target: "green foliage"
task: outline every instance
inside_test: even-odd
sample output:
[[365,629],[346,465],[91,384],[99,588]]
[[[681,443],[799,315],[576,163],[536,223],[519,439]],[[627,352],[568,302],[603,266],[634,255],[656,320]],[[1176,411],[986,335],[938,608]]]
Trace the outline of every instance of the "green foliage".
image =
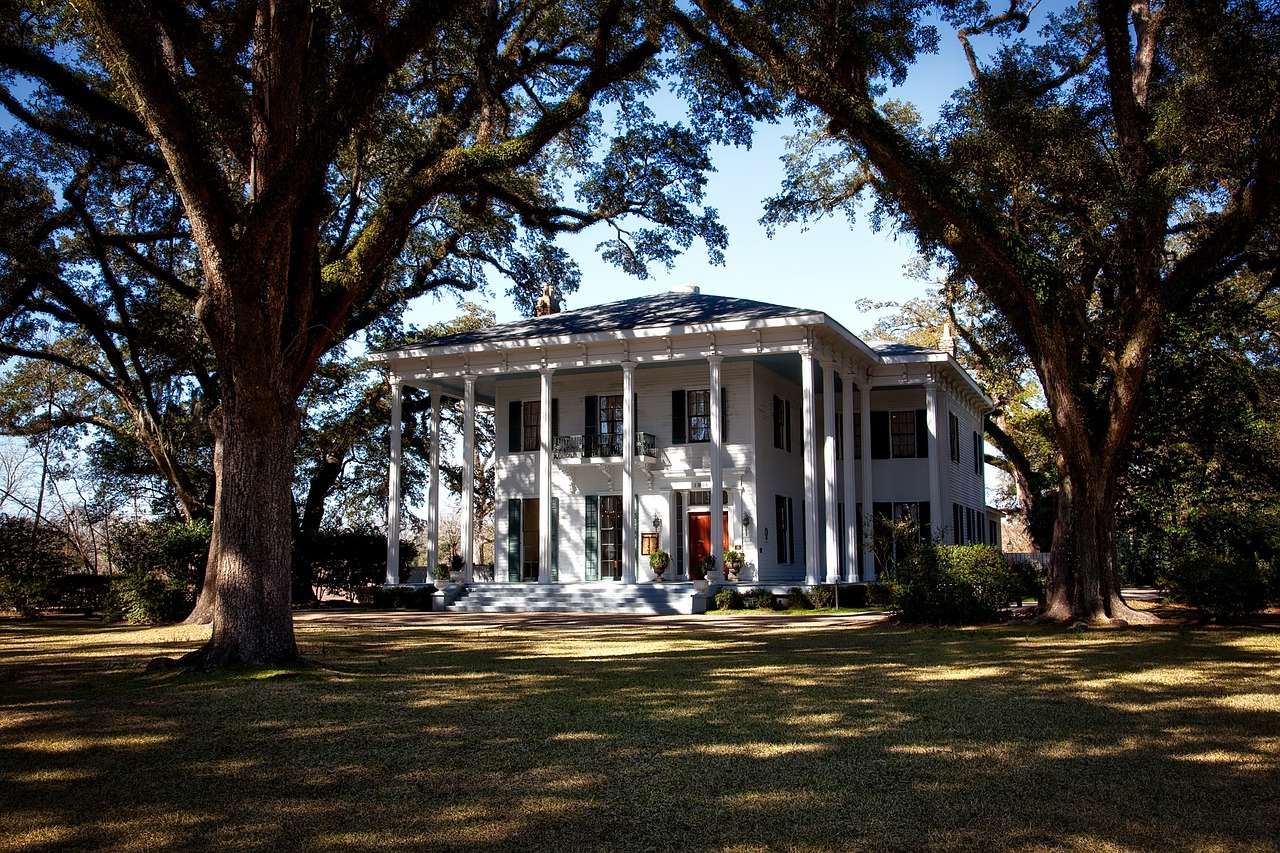
[[[294,571],[312,579],[317,587],[339,596],[352,597],[357,591],[385,580],[387,564],[387,543],[385,534],[368,528],[350,529],[325,529],[314,532],[300,532],[295,536],[293,553]],[[400,540],[401,566],[413,565],[417,555],[417,546],[409,540]]]
[[917,548],[910,560],[904,562],[894,584],[894,606],[903,621],[933,624],[969,624],[993,621],[1007,608],[1010,601],[1017,597],[1020,581],[1007,565],[1002,554],[993,547],[985,545],[957,546],[935,546]]
[[670,556],[668,552],[658,547],[649,554],[649,564],[651,569],[656,570],[660,569],[665,570],[670,562]]
[[717,609],[724,610],[732,610],[741,609],[743,605],[743,597],[736,589],[729,587],[721,588],[715,595],[714,600]]
[[771,590],[763,588],[754,588],[743,593],[742,598],[743,606],[748,609],[769,610],[775,609],[777,605],[776,597]]
[[418,611],[431,611],[434,594],[437,590],[433,584],[420,587],[404,586],[387,587],[375,585],[363,587],[355,592],[356,598],[360,603],[371,605],[374,609],[383,610]]
[[787,604],[789,608],[796,609],[809,609],[813,607],[808,595],[804,589],[798,586],[793,586],[788,589],[787,594]]
[[10,608],[27,617],[38,615],[41,609],[53,606],[58,600],[58,580],[72,568],[73,563],[66,550],[64,538],[60,532],[45,525],[36,525],[28,518],[2,517],[0,521],[0,607]]
[[208,558],[211,524],[202,520],[189,525],[171,520],[137,521],[118,526],[114,533],[110,550],[111,562],[116,572],[105,607],[107,617],[137,623],[177,621],[189,613],[199,592]]
[[829,609],[835,605],[835,588],[830,585],[818,585],[810,588],[808,592],[808,598],[812,606],[819,609]]
[[1276,585],[1275,564],[1261,561],[1255,555],[1187,554],[1173,561],[1160,580],[1172,600],[1196,607],[1210,621],[1232,623],[1264,608],[1280,591]]

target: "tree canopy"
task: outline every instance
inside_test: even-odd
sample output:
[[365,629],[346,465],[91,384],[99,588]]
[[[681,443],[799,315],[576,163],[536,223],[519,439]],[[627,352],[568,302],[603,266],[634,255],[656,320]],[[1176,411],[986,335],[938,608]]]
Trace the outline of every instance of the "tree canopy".
[[[1280,72],[1280,21],[1273,5],[1254,1],[1087,0],[1043,17],[1035,40],[1024,37],[1034,6],[1016,0],[994,11],[986,3],[871,0],[849,3],[697,0],[691,39],[744,88],[763,87],[808,123],[817,141],[771,207],[771,215],[801,218],[849,208],[865,195],[874,200],[874,215],[915,236],[924,255],[989,299],[1035,369],[1049,405],[1060,475],[1046,615],[1059,619],[1142,619],[1121,600],[1115,562],[1114,506],[1141,404],[1151,354],[1172,318],[1185,315],[1208,289],[1243,272],[1265,277],[1277,274],[1276,201],[1280,169],[1280,90],[1265,84]],[[882,98],[887,83],[904,80],[920,52],[934,49],[939,34],[929,14],[955,29],[967,52],[973,80],[953,97],[937,124],[921,128],[912,111]],[[979,39],[997,40],[994,49],[978,51]]]
[[[657,121],[644,103],[664,74],[663,50],[673,43],[665,2],[421,2],[343,6],[246,0],[189,4],[128,0],[49,5],[9,1],[0,6],[0,102],[19,124],[3,141],[6,182],[3,217],[16,225],[7,241],[2,320],[11,355],[54,359],[35,333],[40,323],[92,339],[85,363],[63,365],[113,392],[117,400],[163,398],[154,388],[172,374],[141,355],[146,334],[186,335],[207,345],[201,390],[214,438],[213,542],[209,554],[214,636],[191,661],[203,667],[288,660],[296,656],[289,610],[289,543],[293,454],[302,426],[298,400],[327,352],[360,330],[395,317],[397,306],[440,287],[479,287],[492,269],[529,302],[546,279],[568,291],[575,282],[570,261],[550,240],[555,233],[610,223],[602,254],[638,276],[701,239],[716,261],[727,239],[713,212],[701,205],[710,140],[743,138],[750,115],[714,115],[715,94],[704,95],[691,128]],[[145,314],[155,304],[173,313],[154,323]],[[134,423],[164,418],[140,405]]]

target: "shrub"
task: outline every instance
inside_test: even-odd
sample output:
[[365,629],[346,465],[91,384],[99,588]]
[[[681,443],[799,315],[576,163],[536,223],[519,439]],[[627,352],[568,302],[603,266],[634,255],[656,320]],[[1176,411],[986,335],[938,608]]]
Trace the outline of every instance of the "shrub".
[[369,604],[378,610],[432,611],[433,596],[437,589],[433,584],[420,587],[406,586],[385,587],[381,586],[368,586],[354,592],[358,602]]
[[1266,606],[1268,598],[1266,579],[1263,567],[1254,555],[1234,556],[1188,554],[1174,561],[1161,579],[1161,585],[1167,589],[1172,599],[1196,607],[1210,621],[1233,622]]
[[72,561],[66,550],[63,536],[59,531],[24,518],[0,517],[0,607],[12,608],[24,616],[36,616],[40,610],[54,605],[57,600],[57,581],[72,568]]
[[864,583],[853,583],[840,586],[838,590],[839,594],[838,599],[841,607],[864,607],[868,606],[869,596],[868,585]]
[[811,604],[814,608],[823,609],[828,609],[834,607],[836,598],[834,585],[821,585],[810,588],[808,592],[808,597]]
[[749,609],[768,610],[773,610],[776,606],[776,598],[774,594],[771,590],[763,588],[755,588],[749,590],[743,594],[743,605]]
[[894,606],[902,620],[910,622],[968,624],[995,620],[1006,608],[1011,598],[1016,597],[1019,582],[1007,565],[1001,553],[990,545],[929,546],[918,549],[911,560],[899,564],[899,576],[894,582]]
[[[334,528],[311,532],[301,532],[294,538],[293,569],[296,578],[303,578],[316,586],[333,594],[348,597],[369,585],[381,583],[386,578],[387,555],[387,541],[383,533],[363,528],[346,529]],[[408,566],[414,563],[418,550],[412,542],[401,539],[400,548],[401,566]]]
[[867,597],[867,602],[870,606],[891,607],[894,603],[895,599],[894,590],[891,585],[876,582],[866,583]]
[[110,548],[111,561],[118,574],[113,577],[104,609],[108,618],[140,623],[178,621],[191,611],[200,588],[208,556],[211,527],[207,521],[198,521],[189,525],[173,520],[153,520],[134,522],[117,527]]
[[796,586],[787,589],[787,606],[791,609],[811,609],[813,605],[809,597],[803,588]]
[[741,609],[743,603],[742,596],[736,589],[728,588],[722,588],[715,595],[714,599],[717,609],[724,610],[728,610]]
[[1013,563],[1010,570],[1016,581],[1014,594],[1010,599],[1033,599],[1040,603],[1044,602],[1046,582],[1046,574],[1044,566],[1037,562],[1022,560]]

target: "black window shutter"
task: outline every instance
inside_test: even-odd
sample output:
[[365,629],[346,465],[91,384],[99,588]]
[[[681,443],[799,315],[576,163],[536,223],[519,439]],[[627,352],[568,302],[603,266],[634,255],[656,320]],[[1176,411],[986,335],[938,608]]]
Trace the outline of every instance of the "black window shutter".
[[920,530],[926,542],[932,541],[931,508],[929,502],[919,502],[918,507],[919,518],[918,522]]
[[979,433],[975,431],[973,435],[974,467],[975,474],[981,475],[983,463],[983,446],[981,437]]
[[791,403],[789,400],[784,402],[785,419],[785,449],[788,453],[792,451],[792,420]]
[[598,397],[594,395],[585,397],[584,402],[584,435],[596,435],[598,431],[599,415]]
[[720,390],[720,416],[721,424],[720,428],[721,436],[721,444],[728,443],[728,417],[727,394],[727,389],[722,386]]
[[507,540],[508,578],[510,582],[519,582],[522,574],[521,567],[521,558],[522,507],[520,498],[509,499],[508,512],[508,536]]
[[686,418],[685,411],[686,399],[684,390],[672,390],[672,444],[687,444],[686,433]]
[[551,413],[552,427],[552,436],[554,437],[559,436],[559,411],[558,398],[553,398],[552,401]]
[[508,453],[516,453],[522,451],[522,440],[523,430],[522,415],[523,407],[521,401],[511,401],[509,405],[509,427],[508,431],[509,443]]
[[919,408],[916,412],[916,458],[928,458],[929,437],[927,411]]
[[782,401],[777,395],[773,395],[773,402],[774,445],[777,449],[783,449],[783,424]]
[[870,414],[872,459],[890,459],[890,414],[886,411],[872,411]]
[[786,497],[779,495],[775,495],[775,526],[776,556],[778,564],[785,564],[787,560],[787,547],[785,535],[787,528],[787,510]]

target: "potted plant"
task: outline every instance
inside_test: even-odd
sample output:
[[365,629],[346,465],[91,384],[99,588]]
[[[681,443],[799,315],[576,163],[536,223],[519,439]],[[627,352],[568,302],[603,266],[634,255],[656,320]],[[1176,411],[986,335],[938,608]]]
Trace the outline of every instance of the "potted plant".
[[726,569],[730,575],[729,579],[733,582],[738,582],[740,573],[745,563],[745,553],[740,549],[734,548],[725,552],[724,557],[724,564]]
[[660,582],[664,580],[664,573],[670,562],[670,557],[669,553],[659,547],[650,553],[649,560],[650,569],[655,573],[655,580]]

